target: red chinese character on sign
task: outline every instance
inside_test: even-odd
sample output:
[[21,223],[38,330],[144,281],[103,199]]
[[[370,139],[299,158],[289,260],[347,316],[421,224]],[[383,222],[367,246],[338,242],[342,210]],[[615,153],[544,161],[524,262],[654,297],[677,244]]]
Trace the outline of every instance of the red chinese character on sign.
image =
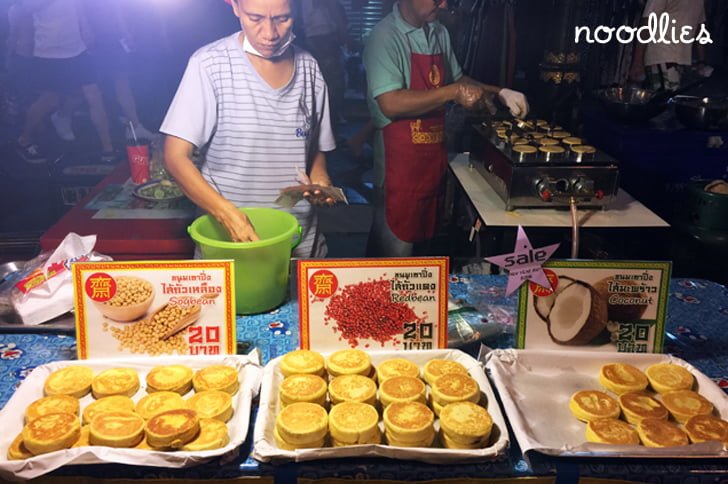
[[93,300],[99,302],[105,302],[112,298],[116,292],[116,282],[111,276],[105,273],[95,273],[87,278],[85,284],[85,290],[87,295]]
[[338,287],[338,281],[335,275],[331,271],[325,270],[318,270],[309,279],[309,291],[316,297],[327,298],[333,295],[336,291]]

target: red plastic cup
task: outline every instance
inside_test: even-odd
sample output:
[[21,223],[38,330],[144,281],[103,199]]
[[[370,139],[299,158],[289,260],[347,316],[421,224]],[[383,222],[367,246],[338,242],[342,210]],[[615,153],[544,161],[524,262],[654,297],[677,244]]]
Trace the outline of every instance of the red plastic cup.
[[138,145],[127,145],[126,149],[130,168],[132,182],[136,184],[140,184],[148,182],[150,178],[149,146],[145,144],[140,144]]

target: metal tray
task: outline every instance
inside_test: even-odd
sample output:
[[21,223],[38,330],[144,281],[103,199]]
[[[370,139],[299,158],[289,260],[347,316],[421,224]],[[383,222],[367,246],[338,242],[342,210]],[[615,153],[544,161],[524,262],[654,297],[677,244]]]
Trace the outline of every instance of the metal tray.
[[[276,460],[281,461],[306,461],[318,459],[369,457],[385,457],[397,459],[422,461],[432,464],[440,464],[472,460],[479,461],[496,458],[505,453],[509,445],[507,427],[493,391],[483,370],[481,362],[458,350],[429,350],[425,351],[368,351],[373,365],[390,358],[406,358],[422,367],[429,359],[440,358],[458,361],[468,369],[471,375],[479,384],[482,392],[487,400],[486,407],[493,419],[494,426],[490,446],[474,450],[457,450],[433,447],[429,448],[405,448],[379,444],[362,445],[341,447],[327,447],[287,451],[277,447],[274,437],[275,418],[279,410],[278,388],[283,379],[279,366],[280,357],[272,360],[264,369],[259,408],[254,430],[254,446],[253,457],[262,461]],[[439,429],[439,421],[435,419],[435,429]]]
[[[102,360],[59,361],[37,367],[18,388],[0,413],[0,426],[3,430],[0,440],[0,479],[23,480],[35,478],[67,464],[121,463],[129,465],[180,468],[199,464],[212,458],[232,452],[245,441],[248,431],[252,400],[259,388],[261,370],[258,353],[244,356],[231,355],[209,356],[177,356],[150,358],[113,358]],[[86,365],[96,373],[114,367],[135,368],[138,372],[142,386],[132,398],[136,402],[146,394],[146,374],[156,365],[184,364],[195,370],[214,364],[225,364],[237,368],[241,377],[241,387],[233,397],[234,414],[228,424],[230,443],[219,449],[196,452],[178,451],[172,452],[91,446],[60,450],[23,460],[7,460],[7,449],[23,427],[25,410],[29,404],[43,396],[43,386],[46,378],[54,371],[70,365]],[[81,410],[95,399],[89,394],[81,399]],[[187,398],[193,394],[192,390],[182,398]]]
[[585,424],[575,418],[569,410],[569,399],[576,391],[589,389],[604,390],[598,382],[598,376],[601,366],[608,363],[629,363],[642,370],[657,362],[669,362],[683,366],[693,374],[696,381],[695,390],[714,404],[717,416],[728,420],[728,396],[709,378],[684,360],[663,354],[603,353],[580,351],[512,350],[495,350],[485,355],[486,368],[499,394],[515,436],[523,452],[534,451],[553,456],[584,457],[653,458],[726,458],[728,453],[719,442],[713,442],[668,448],[649,448],[642,446],[620,446],[585,442]]

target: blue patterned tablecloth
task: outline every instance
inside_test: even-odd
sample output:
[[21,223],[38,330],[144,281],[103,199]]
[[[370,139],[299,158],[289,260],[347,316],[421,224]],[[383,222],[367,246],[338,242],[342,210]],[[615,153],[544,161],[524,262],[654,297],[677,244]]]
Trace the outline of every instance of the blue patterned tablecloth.
[[[510,452],[500,460],[480,463],[448,466],[382,459],[331,460],[281,465],[262,464],[249,457],[251,435],[237,455],[192,468],[177,470],[116,465],[72,466],[55,471],[55,475],[80,475],[126,477],[144,477],[225,478],[256,475],[272,475],[282,482],[288,482],[296,476],[308,478],[334,477],[421,480],[464,476],[517,477],[558,474],[560,480],[582,475],[620,479],[643,479],[649,477],[650,482],[713,482],[728,474],[728,464],[712,461],[667,462],[655,459],[626,462],[614,459],[569,459],[549,458],[536,453],[530,454],[528,462],[524,459],[513,437]],[[667,321],[668,336],[665,351],[689,361],[728,392],[728,288],[711,282],[694,279],[676,279],[671,281]],[[5,384],[0,387],[0,406],[5,404],[17,386],[34,367],[53,361],[75,358],[75,338],[70,335],[32,334],[0,334],[0,376]],[[501,318],[501,330],[484,342],[492,347],[511,347],[513,342],[512,322],[517,302],[515,296],[505,297],[506,276],[464,275],[450,277],[450,292],[452,297],[476,308],[480,314]],[[264,363],[297,347],[299,335],[297,301],[289,301],[278,309],[261,315],[239,317],[237,324],[237,335],[240,351],[258,347]]]

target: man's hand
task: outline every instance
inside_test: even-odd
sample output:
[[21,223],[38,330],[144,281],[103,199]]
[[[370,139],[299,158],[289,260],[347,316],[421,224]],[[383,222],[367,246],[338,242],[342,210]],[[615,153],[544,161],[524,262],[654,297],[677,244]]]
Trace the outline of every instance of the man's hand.
[[454,102],[462,106],[467,109],[472,109],[481,106],[487,95],[487,93],[483,87],[477,83],[465,82],[458,82]]
[[[314,206],[333,206],[336,202],[333,198],[325,194],[320,190],[316,189],[312,191],[305,191],[302,196]],[[333,185],[331,181],[328,177],[315,180],[311,180],[311,183],[317,185],[324,187],[329,187]]]
[[252,224],[246,214],[241,211],[231,203],[227,209],[222,212],[217,216],[217,220],[223,225],[230,235],[232,242],[247,242],[261,240]]
[[523,93],[506,88],[504,88],[499,91],[498,95],[500,99],[514,117],[521,118],[525,118],[529,111],[529,106],[526,98]]

